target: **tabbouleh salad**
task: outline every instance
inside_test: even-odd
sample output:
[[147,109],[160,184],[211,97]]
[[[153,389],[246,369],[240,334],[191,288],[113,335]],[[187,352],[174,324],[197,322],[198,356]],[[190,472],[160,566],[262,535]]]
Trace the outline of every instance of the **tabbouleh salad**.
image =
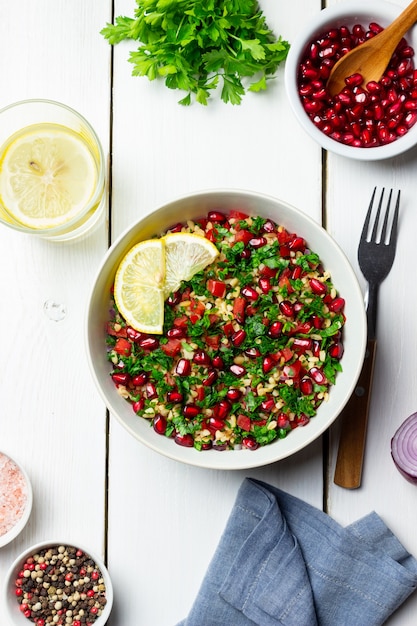
[[253,450],[287,436],[292,429],[306,425],[315,415],[320,404],[325,401],[341,367],[343,352],[344,299],[338,293],[317,254],[310,250],[304,238],[288,231],[271,220],[234,211],[227,214],[220,211],[209,211],[205,218],[176,225],[167,232],[190,232],[205,236],[217,246],[220,252],[216,260],[170,295],[165,302],[163,335],[143,334],[128,326],[118,311],[113,299],[107,329],[108,358],[112,365],[111,375],[119,394],[132,404],[133,411],[141,418],[147,419],[157,434],[172,438],[177,444],[202,450]]

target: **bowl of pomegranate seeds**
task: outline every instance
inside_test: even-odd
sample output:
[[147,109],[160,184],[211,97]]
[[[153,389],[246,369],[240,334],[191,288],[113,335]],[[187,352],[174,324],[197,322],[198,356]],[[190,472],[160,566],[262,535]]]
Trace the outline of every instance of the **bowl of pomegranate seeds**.
[[[109,411],[137,440],[162,454],[179,461],[206,468],[239,469],[260,466],[288,457],[312,442],[330,426],[352,393],[363,362],[366,334],[363,297],[354,272],[342,251],[328,233],[306,214],[278,199],[249,191],[217,190],[199,192],[167,203],[133,225],[109,248],[92,286],[86,320],[87,355],[93,378]],[[145,316],[161,305],[162,324],[155,332],[145,331],[129,311],[142,304]],[[158,298],[135,295],[134,280],[138,277],[138,294],[152,285],[152,275],[163,276],[170,286]],[[164,248],[166,260],[154,268],[149,255]],[[180,266],[175,269],[177,283],[172,280],[176,246],[181,244]],[[210,252],[209,261],[195,266],[198,251]],[[141,255],[147,253],[146,278],[140,278]],[[132,309],[125,309],[124,294]],[[191,258],[194,272],[188,272]]]
[[7,607],[10,625],[17,626],[45,626],[49,624],[71,626],[104,626],[107,622],[113,605],[113,589],[109,574],[103,562],[96,556],[81,546],[65,542],[51,541],[37,544],[29,548],[17,558],[10,568],[5,580],[4,591],[4,602]]
[[413,147],[417,142],[417,65],[415,55],[417,47],[417,33],[415,29],[410,30],[396,48],[389,65],[380,81],[365,83],[359,72],[345,78],[345,87],[333,97],[327,89],[327,80],[334,64],[345,54],[381,31],[399,15],[401,7],[382,1],[367,0],[363,2],[343,2],[322,10],[305,26],[292,44],[286,63],[285,74],[286,89],[293,112],[302,126],[315,141],[327,150],[350,158],[362,160],[379,160],[393,157]]

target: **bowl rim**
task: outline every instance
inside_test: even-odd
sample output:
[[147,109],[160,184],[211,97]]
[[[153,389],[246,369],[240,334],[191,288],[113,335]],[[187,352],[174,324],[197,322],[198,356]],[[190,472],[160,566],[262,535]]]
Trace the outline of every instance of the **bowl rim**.
[[94,560],[103,576],[106,588],[106,604],[100,617],[96,619],[95,624],[98,626],[105,626],[112,609],[114,598],[114,593],[111,578],[106,566],[101,558],[93,551],[87,548],[81,542],[70,540],[52,539],[38,542],[28,547],[18,555],[8,569],[3,582],[3,596],[8,616],[16,626],[24,626],[25,623],[29,624],[31,622],[25,617],[26,623],[21,620],[21,624],[14,618],[21,613],[11,608],[14,604],[18,605],[15,595],[12,592],[14,588],[14,578],[24,562],[27,558],[41,549],[56,546],[68,546],[80,549],[86,554]]
[[315,126],[308,116],[303,107],[300,100],[297,87],[297,75],[299,60],[309,42],[328,26],[338,21],[345,23],[349,17],[352,23],[360,23],[364,18],[371,19],[370,14],[387,25],[397,17],[404,8],[385,0],[367,0],[363,2],[355,0],[351,2],[344,1],[320,10],[303,28],[293,40],[285,63],[284,80],[287,95],[292,111],[302,127],[318,144],[328,151],[357,160],[366,161],[375,161],[391,158],[401,154],[415,146],[417,142],[417,124],[405,135],[386,145],[367,148],[349,146],[337,141],[326,135]]
[[[220,188],[191,192],[164,203],[129,226],[119,235],[107,251],[98,268],[91,287],[86,310],[84,335],[88,366],[96,387],[110,414],[137,440],[151,449],[173,460],[207,469],[238,470],[260,467],[283,459],[296,453],[317,439],[337,418],[353,392],[362,367],[366,345],[366,316],[361,288],[353,269],[346,255],[333,238],[322,226],[306,213],[290,204],[273,196],[253,191]],[[118,414],[116,400],[123,400],[115,393],[109,398],[100,382],[99,374],[96,370],[92,345],[93,341],[91,334],[95,325],[93,296],[97,291],[103,272],[112,259],[117,256],[121,257],[129,247],[126,243],[135,232],[140,230],[142,225],[160,212],[177,203],[202,198],[215,198],[219,196],[237,196],[254,201],[262,199],[300,219],[308,226],[320,233],[330,250],[335,251],[349,276],[353,296],[350,302],[361,305],[356,312],[358,319],[358,327],[355,331],[355,342],[356,359],[354,369],[351,373],[351,380],[343,401],[338,404],[331,418],[321,424],[318,415],[308,424],[311,430],[307,440],[299,433],[304,429],[296,429],[291,432],[292,444],[290,451],[285,452],[281,449],[273,457],[270,451],[277,442],[258,448],[254,453],[244,451],[241,455],[237,451],[232,467],[227,459],[233,451],[220,453],[215,451],[199,452],[193,448],[184,448],[175,444],[171,439],[155,436],[145,440]],[[117,268],[113,267],[108,275],[112,278]],[[124,242],[126,249],[119,253]],[[106,333],[103,328],[103,342]],[[145,238],[138,236],[137,241]]]
[[31,482],[28,474],[24,466],[16,456],[10,454],[3,449],[0,449],[0,454],[8,458],[17,466],[23,477],[26,484],[26,501],[25,508],[21,516],[10,530],[1,536],[0,537],[0,549],[11,542],[22,532],[30,517],[33,505],[33,491]]

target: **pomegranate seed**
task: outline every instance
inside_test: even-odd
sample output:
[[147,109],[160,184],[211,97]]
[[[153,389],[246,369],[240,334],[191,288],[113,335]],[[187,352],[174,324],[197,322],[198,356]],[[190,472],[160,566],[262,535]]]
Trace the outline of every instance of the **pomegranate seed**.
[[262,237],[255,237],[251,239],[250,238],[249,244],[251,247],[257,249],[262,247],[266,245],[267,244],[267,240],[266,238],[261,236]]
[[246,374],[246,369],[242,365],[234,364],[230,366],[230,370],[235,376],[239,378]]
[[184,358],[181,358],[177,363],[176,368],[175,370],[177,375],[182,376],[186,376],[190,375],[191,371],[191,365],[190,361]]
[[199,365],[207,366],[211,365],[211,359],[209,355],[203,350],[198,350],[194,353],[193,360],[194,362]]
[[289,244],[289,246],[290,250],[295,251],[304,251],[306,246],[306,244],[304,238],[300,237],[295,237]]
[[166,418],[160,414],[158,412],[153,419],[153,428],[155,432],[161,435],[165,434],[167,425]]
[[266,412],[270,412],[275,406],[275,402],[273,398],[268,398],[264,400],[263,400],[260,406],[261,406],[261,409]]
[[268,335],[272,338],[277,338],[281,335],[283,326],[282,322],[277,320],[273,322],[270,326],[268,330]]
[[262,228],[263,231],[268,233],[272,233],[275,232],[276,228],[276,226],[273,221],[269,220],[266,220]]
[[221,420],[225,420],[229,414],[231,410],[231,406],[229,401],[225,399],[223,399],[213,407],[215,417],[216,417]]
[[225,426],[225,422],[217,417],[213,416],[209,418],[208,427],[211,431],[217,431],[217,430],[221,431],[223,430]]
[[304,377],[300,382],[300,391],[305,395],[311,395],[313,392],[313,383],[311,379],[307,377]]
[[339,360],[342,358],[344,351],[344,347],[342,343],[340,342],[336,342],[329,346],[329,353],[331,357]]
[[156,387],[154,383],[150,382],[149,381],[146,385],[145,389],[146,397],[149,399],[154,399],[158,397],[158,395]]
[[295,337],[293,343],[292,348],[297,352],[304,352],[308,350],[311,350],[312,346],[312,339],[308,338]]
[[320,384],[325,384],[327,381],[325,376],[322,370],[318,367],[313,367],[309,370],[309,374],[317,384],[322,385]]
[[220,223],[224,223],[227,219],[225,214],[219,211],[213,210],[209,211],[207,216],[209,221],[212,222]]
[[270,356],[265,356],[262,363],[262,369],[264,373],[268,373],[270,371],[275,367],[276,363],[274,358]]
[[169,295],[166,301],[169,306],[173,307],[177,305],[181,300],[181,293],[178,291]]
[[242,394],[243,393],[239,390],[235,388],[231,388],[227,391],[226,395],[229,400],[233,402],[235,402],[241,398]]
[[208,373],[205,379],[203,379],[202,384],[207,387],[208,385],[208,387],[214,384],[218,378],[218,374],[216,370],[212,369]]
[[341,297],[335,297],[329,305],[329,310],[333,312],[339,312],[343,310],[345,305],[345,300]]
[[144,333],[142,333],[136,330],[131,327],[127,327],[126,330],[127,337],[132,341],[137,342],[141,339],[145,337]]
[[159,345],[159,341],[157,338],[151,337],[147,337],[145,338],[140,340],[139,342],[139,346],[144,350],[152,351],[156,349]]
[[168,338],[175,338],[180,339],[185,337],[186,335],[185,329],[177,327],[176,327],[169,329],[166,334]]
[[194,445],[194,440],[192,435],[190,434],[186,434],[182,435],[178,433],[177,433],[174,438],[175,443],[182,446],[187,447],[193,447]]
[[112,378],[113,382],[117,385],[121,385],[126,386],[128,385],[131,379],[130,375],[126,373],[114,373],[116,374],[112,374]]
[[296,425],[299,426],[305,426],[309,423],[310,419],[308,416],[303,413],[296,417]]
[[246,337],[246,331],[242,329],[238,329],[235,333],[232,334],[231,339],[232,344],[236,347],[239,347],[245,341]]
[[212,358],[212,362],[213,366],[221,370],[225,369],[224,368],[224,362],[222,357],[218,355],[217,355]]
[[145,384],[148,379],[148,374],[145,372],[141,372],[133,377],[132,380],[133,385],[138,386]]
[[183,413],[184,417],[188,419],[192,419],[196,417],[200,412],[200,408],[197,405],[193,404],[186,404],[183,409]]
[[259,443],[254,439],[251,437],[247,436],[242,439],[242,445],[246,448],[252,451],[257,449],[259,447]]
[[327,285],[321,281],[313,277],[310,281],[310,285],[312,292],[316,294],[317,295],[323,295],[327,293]]
[[167,392],[167,402],[170,403],[178,403],[182,402],[183,398],[183,395],[177,390],[171,390]]
[[292,317],[294,313],[294,309],[293,306],[290,301],[286,300],[284,300],[280,302],[279,306],[280,310],[284,315],[288,317]]
[[277,418],[277,424],[278,428],[283,429],[288,429],[290,425],[290,423],[287,414],[283,413],[280,413]]
[[258,299],[259,295],[255,289],[250,286],[246,286],[242,288],[241,292],[243,296],[252,301],[256,301]]
[[272,285],[270,279],[266,277],[261,277],[259,280],[259,286],[261,290],[263,293],[267,293],[272,289]]
[[259,349],[255,347],[250,347],[252,348],[249,348],[244,351],[245,355],[249,357],[250,358],[258,358],[261,354]]

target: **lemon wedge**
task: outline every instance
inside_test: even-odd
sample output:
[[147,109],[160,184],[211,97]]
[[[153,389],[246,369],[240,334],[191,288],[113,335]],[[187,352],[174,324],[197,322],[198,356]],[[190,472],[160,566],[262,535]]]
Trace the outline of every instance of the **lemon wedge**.
[[164,302],[171,292],[176,291],[184,280],[189,280],[198,272],[214,261],[219,252],[215,245],[200,235],[179,232],[181,233],[170,233],[158,239],[145,240],[135,245],[123,258],[116,272],[114,287],[114,296],[117,308],[127,323],[138,331],[153,334],[162,334],[164,318]]
[[73,218],[85,208],[94,194],[97,183],[97,169],[93,154],[80,135],[63,126],[52,124],[38,124],[23,129],[10,138],[6,145],[2,147],[0,158],[0,192],[3,205],[12,217],[18,222],[32,229],[51,228],[65,223]]
[[116,272],[114,287],[114,296],[117,308],[128,324],[139,331],[154,334],[162,334],[163,330],[164,312],[165,257],[165,243],[163,239],[152,239],[143,241],[135,245],[122,260]]
[[190,280],[197,273],[213,262],[220,252],[215,245],[203,236],[192,233],[179,232],[177,233],[169,233],[162,238],[165,242],[166,256],[166,271],[164,291],[165,299],[172,292],[176,291],[180,286],[182,281]]

